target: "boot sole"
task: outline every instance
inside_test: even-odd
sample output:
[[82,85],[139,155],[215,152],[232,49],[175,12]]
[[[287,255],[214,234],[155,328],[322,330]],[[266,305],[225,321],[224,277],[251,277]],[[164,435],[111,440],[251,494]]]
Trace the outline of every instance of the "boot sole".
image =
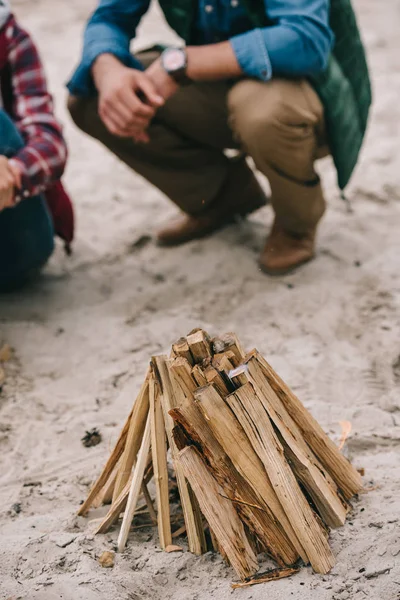
[[269,269],[260,263],[259,262],[259,266],[262,272],[272,277],[276,277],[283,276],[291,274],[306,264],[315,259],[315,255],[312,256],[296,264],[284,269]]
[[226,227],[235,223],[236,221],[235,217],[245,218],[268,204],[268,202],[264,202],[245,211],[236,214],[230,218],[225,220],[214,226],[192,235],[183,236],[179,239],[164,240],[156,238],[156,244],[160,247],[176,247],[190,242],[208,237]]

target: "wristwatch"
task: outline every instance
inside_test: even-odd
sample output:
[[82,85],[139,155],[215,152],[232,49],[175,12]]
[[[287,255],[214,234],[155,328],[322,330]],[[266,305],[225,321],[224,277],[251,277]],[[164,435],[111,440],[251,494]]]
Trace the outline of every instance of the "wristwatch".
[[182,84],[190,82],[189,78],[187,76],[187,54],[185,50],[181,48],[171,47],[163,51],[161,58],[162,65],[167,74],[175,80],[178,84]]

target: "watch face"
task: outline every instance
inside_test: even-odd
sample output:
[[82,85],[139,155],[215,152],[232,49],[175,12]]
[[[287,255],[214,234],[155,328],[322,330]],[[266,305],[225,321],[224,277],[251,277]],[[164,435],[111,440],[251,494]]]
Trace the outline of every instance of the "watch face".
[[178,49],[171,49],[164,53],[163,61],[164,63],[164,68],[168,71],[173,73],[174,72],[184,68],[185,66],[185,53]]

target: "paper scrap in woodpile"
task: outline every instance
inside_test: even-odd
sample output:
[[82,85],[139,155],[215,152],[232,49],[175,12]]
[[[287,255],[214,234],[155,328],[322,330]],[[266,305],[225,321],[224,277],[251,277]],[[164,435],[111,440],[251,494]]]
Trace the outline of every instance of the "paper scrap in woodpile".
[[[317,573],[328,573],[335,562],[329,543],[329,529],[344,525],[349,506],[347,500],[362,489],[362,478],[299,400],[264,358],[255,350],[247,354],[233,332],[213,339],[203,329],[197,329],[173,343],[170,355],[153,357],[142,387],[111,455],[78,514],[84,514],[92,507],[111,502],[109,510],[96,531],[103,534],[122,518],[117,549],[123,550],[130,534],[143,525],[136,522],[146,512],[151,522],[157,522],[161,547],[168,552],[177,552],[183,549],[170,543],[177,533],[172,533],[172,523],[179,535],[186,534],[190,551],[198,555],[214,549],[230,564],[242,582],[233,586],[240,587],[275,580],[297,572],[301,563],[310,564]],[[167,456],[170,451],[183,517],[178,523],[173,516]],[[268,573],[259,574],[258,553],[263,553],[273,560],[278,568]],[[155,500],[151,496],[147,486],[153,477],[155,485]],[[138,502],[142,495],[144,503],[138,510]]]

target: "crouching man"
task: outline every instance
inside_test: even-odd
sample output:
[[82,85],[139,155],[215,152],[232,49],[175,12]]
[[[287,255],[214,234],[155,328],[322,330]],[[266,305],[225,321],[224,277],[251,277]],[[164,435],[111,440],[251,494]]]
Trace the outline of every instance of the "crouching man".
[[8,291],[22,285],[40,270],[52,254],[54,247],[54,234],[60,235],[68,248],[73,236],[73,210],[70,200],[59,181],[65,166],[67,152],[60,126],[54,117],[52,101],[47,89],[45,77],[37,50],[31,38],[10,13],[9,0],[0,0],[0,291]]
[[[101,0],[87,26],[82,61],[69,84],[69,109],[76,124],[84,131],[99,140],[128,165],[167,195],[183,213],[157,233],[161,245],[176,245],[210,234],[238,217],[243,217],[263,206],[267,200],[246,160],[249,155],[257,167],[269,180],[275,220],[260,259],[260,267],[269,274],[284,274],[314,257],[317,226],[325,210],[323,190],[315,166],[315,161],[331,152],[337,169],[340,189],[346,187],[356,163],[365,131],[371,98],[369,77],[363,48],[350,0],[196,0],[159,1],[169,24],[187,44],[182,48],[166,48],[160,55],[146,54],[135,57],[130,54],[129,46],[141,18],[149,8],[149,0]],[[226,149],[240,150],[233,159],[227,156]]]

